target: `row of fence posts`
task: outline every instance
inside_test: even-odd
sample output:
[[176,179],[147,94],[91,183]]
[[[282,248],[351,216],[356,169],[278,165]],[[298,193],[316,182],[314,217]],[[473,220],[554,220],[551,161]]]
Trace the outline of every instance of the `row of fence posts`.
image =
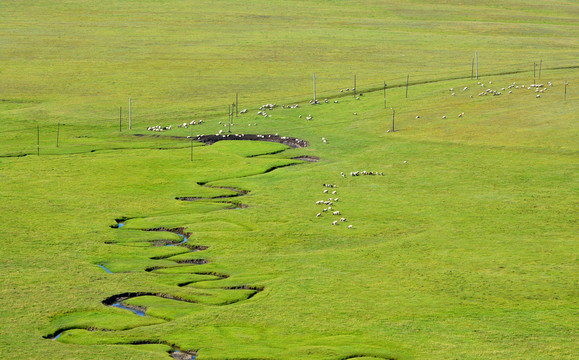
[[[238,117],[239,111],[238,100],[239,102],[238,92],[235,95],[235,102],[228,106],[228,132],[231,133],[231,127],[233,124],[233,117]],[[478,79],[478,51],[475,51],[475,56],[472,60],[471,75],[471,79],[475,78]],[[128,113],[129,119],[129,130],[132,130],[132,98],[129,96],[129,109]],[[40,155],[40,126],[37,124],[37,155]],[[387,109],[386,93],[387,85],[385,81],[383,83],[383,91],[384,109]],[[123,111],[122,106],[119,109],[119,131],[122,132],[122,125]],[[316,95],[316,76],[313,72],[313,89],[314,101],[317,100]],[[533,83],[536,83],[537,67],[537,63],[533,62]],[[391,108],[392,112],[392,132],[395,132],[395,109]],[[408,98],[409,82],[409,74],[407,74],[405,90],[405,97]],[[57,126],[57,130],[56,147],[59,148],[60,126],[60,121]],[[353,96],[356,97],[357,81],[357,75],[354,75],[354,79]],[[569,83],[565,79],[564,86],[564,100],[567,100],[567,87]],[[542,58],[538,65],[538,78],[541,79],[542,67]],[[193,158],[193,129],[191,129],[191,162]]]

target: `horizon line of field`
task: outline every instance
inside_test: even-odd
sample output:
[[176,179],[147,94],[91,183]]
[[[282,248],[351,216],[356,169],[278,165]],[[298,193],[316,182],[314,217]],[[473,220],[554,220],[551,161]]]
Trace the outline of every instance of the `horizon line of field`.
[[[383,91],[386,95],[386,90],[398,88],[406,88],[406,97],[408,97],[408,88],[414,86],[448,81],[466,79],[473,80],[474,71],[470,76],[451,76],[443,78],[409,81],[410,74],[403,78],[397,78],[393,80],[405,79],[407,82],[400,82],[393,85],[388,85],[385,80],[381,85],[368,85],[363,89],[356,89],[352,92],[341,92],[337,94],[322,97],[326,99],[336,99],[351,96],[356,96],[356,94]],[[0,154],[0,158],[15,157],[19,157],[31,155],[35,152],[40,156],[40,126],[38,123],[36,126],[11,130],[5,130],[1,133],[21,132],[27,130],[36,130],[37,149],[33,150],[28,150],[15,154]],[[490,76],[500,76],[525,73],[535,71],[531,70],[522,70],[511,70],[481,75],[480,73],[477,79]],[[545,71],[549,71],[571,69],[575,69],[579,68],[579,63],[574,65],[560,66],[545,68]],[[57,127],[56,147],[59,148],[60,125],[72,125],[58,122]],[[231,106],[235,106],[235,116],[239,114],[239,109],[234,100],[233,104],[228,105],[228,117],[232,111]],[[285,103],[306,103],[311,100],[304,96],[300,100],[288,101]],[[216,112],[206,118],[213,119],[214,115],[217,118],[224,115],[220,112]],[[120,119],[120,124],[119,132],[122,132],[122,109],[119,117],[115,121]],[[238,100],[238,94],[234,92],[234,97]],[[567,80],[565,81],[565,97],[566,93]],[[356,75],[354,75],[354,84],[356,81]],[[539,72],[539,81],[541,76],[541,72]],[[162,116],[168,116],[164,112]],[[51,153],[50,155],[56,155]]]

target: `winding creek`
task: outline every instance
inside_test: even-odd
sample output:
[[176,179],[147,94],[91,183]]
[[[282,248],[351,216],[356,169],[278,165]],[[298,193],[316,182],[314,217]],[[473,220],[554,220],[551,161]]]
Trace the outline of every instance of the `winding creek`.
[[[263,287],[246,285],[239,286],[203,288],[204,291],[219,290],[241,291],[238,298],[227,298],[221,303],[205,303],[198,300],[190,299],[168,293],[154,292],[127,292],[110,296],[101,301],[103,305],[128,311],[140,317],[150,316],[145,306],[138,306],[127,304],[128,300],[145,296],[152,296],[182,302],[199,304],[209,306],[230,305],[242,301],[249,300],[262,291]],[[182,240],[158,240],[151,242],[151,246],[179,247],[188,250],[180,253],[148,258],[152,260],[170,260],[174,256],[206,250],[207,246],[188,244],[191,233],[186,232],[184,228],[170,228],[160,227],[158,228],[142,229],[142,231],[153,231],[173,233],[179,236]],[[212,186],[206,183],[200,182],[198,184],[202,186],[219,189],[226,189],[235,192],[235,194],[210,197],[176,197],[175,200],[184,201],[210,201],[231,204],[228,209],[242,209],[248,206],[233,199],[241,197],[249,193],[249,191],[233,187],[219,186]],[[230,275],[213,272],[195,270],[178,275],[191,274],[191,280],[181,282],[176,284],[177,288],[183,288],[198,282],[217,281],[229,278]],[[151,266],[143,269],[147,272],[153,272],[162,276],[172,276],[172,273],[163,273],[157,271],[176,267],[193,267],[210,262],[204,259],[187,259],[183,260],[173,260],[176,266]],[[195,360],[197,355],[196,351],[186,351],[181,349],[175,344],[169,344],[159,339],[157,342],[143,341],[132,341],[127,344],[146,344],[150,343],[163,344],[171,347],[170,355],[175,359],[182,360]],[[52,334],[45,336],[45,338],[55,340],[59,339],[63,333],[74,328],[67,328],[58,330]],[[119,230],[127,224],[128,218],[115,219],[117,224],[110,226]],[[123,331],[115,330],[91,328],[76,328],[92,331]],[[95,264],[110,274],[114,273],[106,267],[107,263]],[[308,145],[302,140],[290,138],[301,146]],[[274,167],[265,172],[269,172],[280,167]],[[162,319],[169,322],[174,320]]]

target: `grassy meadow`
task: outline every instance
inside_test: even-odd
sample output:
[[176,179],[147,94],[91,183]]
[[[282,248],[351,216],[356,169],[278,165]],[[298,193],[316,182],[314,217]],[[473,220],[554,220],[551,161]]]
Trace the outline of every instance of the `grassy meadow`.
[[[574,1],[404,1],[219,1],[24,1],[0,3],[0,210],[0,285],[0,358],[6,359],[168,359],[174,349],[196,353],[198,359],[574,359],[579,354],[577,317],[578,89],[579,6]],[[293,148],[273,142],[223,141],[207,146],[186,136],[227,132],[227,108],[237,93],[245,113],[235,117],[232,133],[288,135],[309,141],[309,147]],[[124,305],[147,312],[144,317],[102,303],[105,299],[129,293]],[[470,79],[475,49],[479,55],[479,79]],[[320,104],[310,106],[314,71]],[[260,105],[276,103],[268,118],[257,114]],[[173,126],[169,132],[149,132],[147,126]],[[350,176],[350,172],[366,170],[384,175]],[[128,98],[132,98],[132,129],[128,128]],[[176,125],[201,119],[204,124],[180,128]],[[536,82],[546,86],[533,88],[533,63],[537,63]],[[299,156],[319,157],[318,163],[298,160]],[[334,199],[330,210],[315,201]],[[123,129],[119,132],[119,107],[123,106]],[[351,93],[355,74],[360,97]],[[394,109],[396,132],[391,132]]]

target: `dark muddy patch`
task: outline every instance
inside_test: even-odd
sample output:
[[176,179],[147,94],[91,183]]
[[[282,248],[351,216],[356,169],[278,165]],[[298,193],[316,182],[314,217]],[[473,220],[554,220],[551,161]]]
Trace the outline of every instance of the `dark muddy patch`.
[[208,246],[200,245],[196,245],[184,244],[180,245],[180,246],[188,248],[190,251],[194,252],[199,251],[203,251],[209,248]]
[[[170,232],[183,236],[187,238],[191,235],[191,233],[185,232],[185,228],[184,227],[170,228],[162,227],[159,227],[155,228],[144,229],[141,231],[151,231],[166,232]],[[177,244],[181,242],[176,242]]]
[[179,360],[195,360],[196,358],[196,354],[194,353],[185,352],[177,350],[172,352],[171,352],[170,356],[174,359]]
[[319,162],[320,158],[315,156],[310,156],[305,155],[301,156],[293,157],[292,159],[305,161],[310,162]]
[[308,142],[304,140],[296,138],[276,135],[272,134],[266,134],[262,135],[254,134],[222,134],[218,135],[217,134],[213,135],[209,135],[197,136],[193,138],[208,145],[211,145],[219,141],[226,140],[242,140],[263,141],[274,142],[283,144],[292,148],[301,148],[309,146]]
[[156,256],[151,257],[148,259],[155,260],[161,260],[170,258],[175,256],[185,254],[190,252],[188,250],[184,250],[184,251],[178,253],[168,254]]
[[187,264],[200,265],[209,263],[209,261],[205,259],[189,259],[185,260],[180,260],[176,261],[176,263],[181,264]]
[[124,344],[118,344],[121,345],[141,345],[162,344],[171,347],[171,349],[169,352],[170,356],[178,360],[195,360],[197,355],[197,351],[193,350],[183,350],[178,346],[176,344],[170,343],[166,341],[160,340],[155,341],[147,340],[137,340]]
[[221,203],[225,203],[233,205],[230,207],[228,207],[228,209],[233,210],[237,210],[244,209],[249,207],[249,205],[241,203],[233,202],[219,202]]
[[167,246],[171,246],[169,245],[175,246],[179,244],[180,242],[181,241],[171,240],[153,240],[155,241],[151,241],[151,244],[156,247]]

